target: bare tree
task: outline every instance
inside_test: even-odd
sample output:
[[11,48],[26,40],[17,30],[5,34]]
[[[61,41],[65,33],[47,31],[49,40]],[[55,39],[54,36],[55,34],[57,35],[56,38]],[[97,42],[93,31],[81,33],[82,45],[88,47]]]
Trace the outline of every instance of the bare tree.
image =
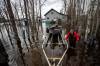
[[21,58],[23,62],[24,66],[25,66],[25,63],[22,50],[21,41],[18,35],[18,30],[17,32],[16,24],[14,18],[15,20],[14,16],[10,2],[10,0],[4,0],[4,2],[5,2],[8,13],[11,23],[14,33],[14,34],[16,41],[17,46],[19,51],[21,55]]
[[[30,33],[29,35],[30,31],[29,26],[30,28],[30,23],[29,23],[31,19],[29,19],[30,17],[29,8],[29,4],[28,0],[23,0],[24,2],[25,13],[26,19],[25,23],[27,27],[26,29],[28,30],[26,30],[28,35],[28,39],[31,45],[31,43],[32,43],[30,39]],[[29,18],[28,19],[28,17],[29,17]]]
[[[11,5],[15,6],[14,7],[16,12],[17,19],[19,24],[21,25],[20,20],[20,19],[17,8],[16,3]],[[25,31],[22,32],[23,35],[24,41],[28,51],[29,53],[29,49],[27,43],[25,39]]]
[[96,27],[95,34],[97,34],[97,30],[99,29],[100,21],[100,0],[97,0],[98,3],[97,8],[97,22]]

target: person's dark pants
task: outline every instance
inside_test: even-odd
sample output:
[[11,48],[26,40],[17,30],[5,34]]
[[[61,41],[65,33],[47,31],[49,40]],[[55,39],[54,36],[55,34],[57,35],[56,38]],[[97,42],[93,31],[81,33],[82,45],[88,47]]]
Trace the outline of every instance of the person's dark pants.
[[59,38],[62,43],[63,43],[63,41],[60,33],[58,33]]
[[69,41],[70,47],[75,48],[76,46],[76,41]]
[[0,66],[9,66],[8,63],[0,63]]
[[56,48],[54,47],[57,46],[58,40],[58,34],[56,33],[57,34],[52,34],[52,39],[50,40],[52,40],[51,44],[52,42],[51,47],[52,49]]
[[52,43],[58,43],[58,32],[57,34],[53,34]]
[[47,47],[48,46],[48,42],[51,40],[52,34],[53,33],[50,33],[48,38],[47,41],[46,45],[44,46]]
[[68,56],[67,60],[71,60],[69,59],[73,56],[77,56],[75,49],[71,48],[69,48],[67,52],[67,58]]
[[47,41],[47,44],[49,40],[50,42],[52,35],[52,33],[50,33]]

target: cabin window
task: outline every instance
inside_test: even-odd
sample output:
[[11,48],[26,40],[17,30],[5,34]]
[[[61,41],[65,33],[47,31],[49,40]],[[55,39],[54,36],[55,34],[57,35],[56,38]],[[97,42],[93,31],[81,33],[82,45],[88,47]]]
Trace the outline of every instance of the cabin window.
[[49,17],[46,18],[49,19]]
[[53,12],[50,13],[53,14]]

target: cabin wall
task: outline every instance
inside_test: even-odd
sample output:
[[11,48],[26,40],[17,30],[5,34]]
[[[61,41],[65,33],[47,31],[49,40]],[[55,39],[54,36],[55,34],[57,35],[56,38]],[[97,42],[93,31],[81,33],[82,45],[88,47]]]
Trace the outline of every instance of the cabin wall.
[[50,21],[58,19],[64,19],[64,16],[54,11],[52,11],[48,13],[45,17],[47,21]]

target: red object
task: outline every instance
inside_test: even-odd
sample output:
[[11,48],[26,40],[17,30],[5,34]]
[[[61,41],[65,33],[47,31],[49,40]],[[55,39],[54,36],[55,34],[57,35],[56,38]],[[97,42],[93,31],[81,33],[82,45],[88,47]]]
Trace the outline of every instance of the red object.
[[[79,36],[77,32],[74,32],[74,36],[75,36],[77,42],[79,40]],[[67,41],[71,33],[69,31],[68,34],[65,35],[65,38]]]

